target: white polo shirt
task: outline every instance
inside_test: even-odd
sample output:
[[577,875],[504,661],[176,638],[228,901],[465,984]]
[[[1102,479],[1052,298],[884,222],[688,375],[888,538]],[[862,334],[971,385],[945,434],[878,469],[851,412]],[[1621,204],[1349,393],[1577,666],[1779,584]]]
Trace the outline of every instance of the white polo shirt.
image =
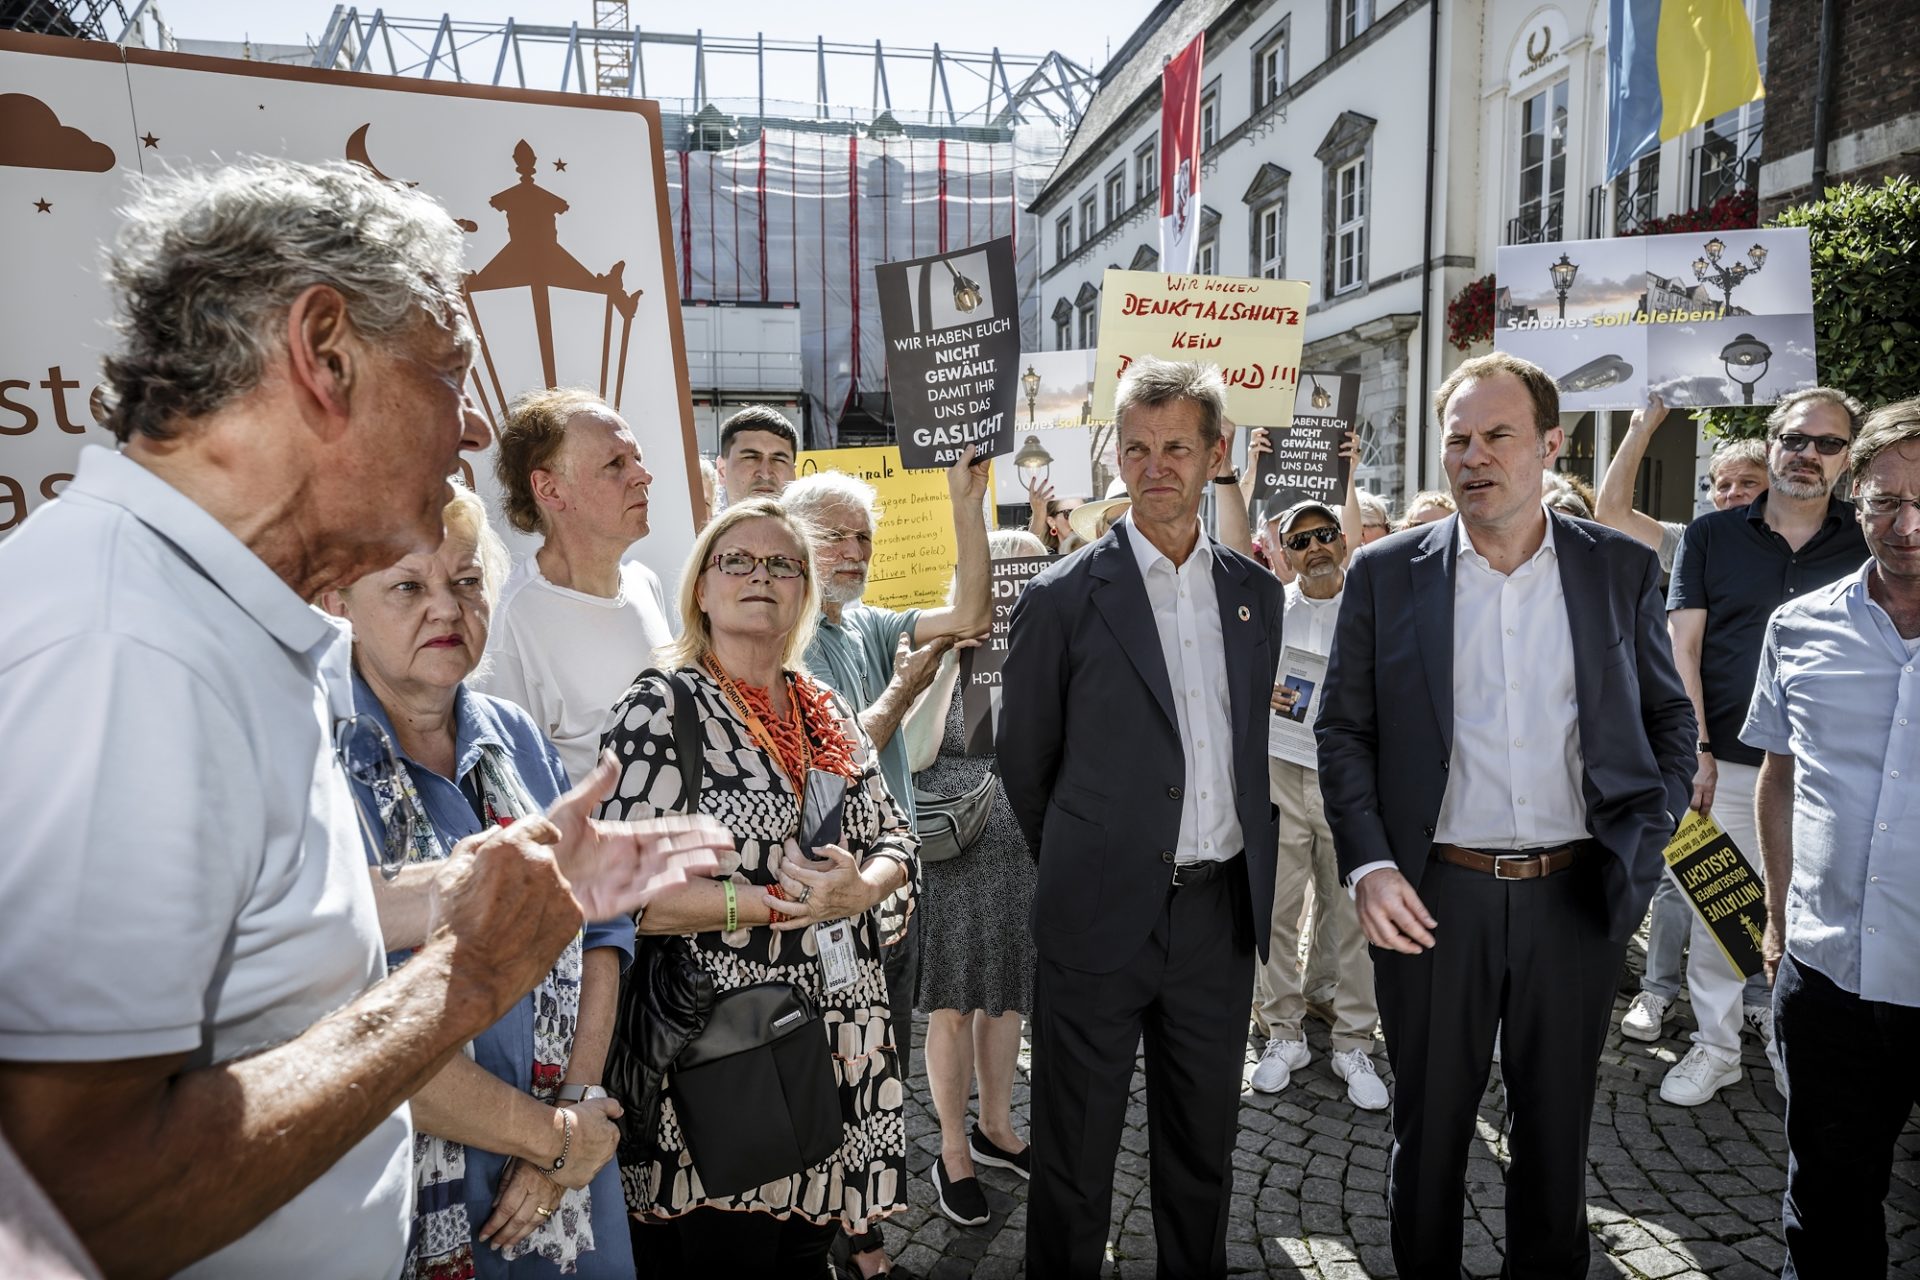
[[[334,719],[352,713],[348,638],[202,509],[140,465],[102,447],[87,448],[73,483],[0,546],[0,738],[8,747],[0,787],[0,904],[0,1060],[64,1062],[185,1054],[192,1069],[286,1041],[356,997],[385,972],[358,819],[330,746]],[[354,1280],[399,1274],[411,1210],[411,1136],[404,1105],[309,1187],[235,1243],[180,1274],[195,1277],[254,1277],[284,1272]]]

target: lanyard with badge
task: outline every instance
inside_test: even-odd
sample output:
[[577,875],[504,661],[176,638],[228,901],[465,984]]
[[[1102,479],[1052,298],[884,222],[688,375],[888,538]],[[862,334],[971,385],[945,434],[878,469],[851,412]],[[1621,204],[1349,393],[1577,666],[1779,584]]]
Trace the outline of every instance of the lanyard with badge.
[[[812,768],[813,753],[796,692],[789,690],[792,721],[802,748],[797,774],[789,772],[770,730],[745,699],[735,681],[710,654],[704,665],[755,741],[792,783],[798,805],[793,835],[804,856],[813,860],[807,850],[839,843],[843,837],[842,809],[847,780],[839,774]],[[817,924],[812,930],[827,992],[836,992],[852,985],[857,977],[857,953],[850,919]]]

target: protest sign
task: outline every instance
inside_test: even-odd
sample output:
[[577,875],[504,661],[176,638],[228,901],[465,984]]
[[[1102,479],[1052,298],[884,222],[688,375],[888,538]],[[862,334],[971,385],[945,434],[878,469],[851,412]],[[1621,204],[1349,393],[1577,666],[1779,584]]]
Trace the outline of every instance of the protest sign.
[[897,437],[904,462],[910,468],[946,467],[971,443],[981,459],[1013,451],[1015,414],[1020,392],[1018,297],[1012,239],[1005,237],[951,253],[878,265],[874,270],[886,347]]
[[1293,646],[1284,648],[1275,683],[1295,690],[1298,698],[1291,713],[1270,712],[1268,755],[1317,769],[1317,745],[1313,727],[1320,707],[1320,691],[1325,680],[1328,664],[1327,658]]
[[880,515],[876,529],[865,603],[894,610],[943,605],[957,556],[948,483],[944,472],[906,469],[898,447],[888,446],[805,451],[800,454],[795,468],[802,477],[821,471],[838,471],[862,479],[875,488]]
[[1817,385],[1808,229],[1778,228],[1715,235],[1707,232],[1507,246],[1496,252],[1495,346],[1544,367],[1560,387],[1562,412],[1640,408],[1652,390],[1676,408],[1775,403],[1791,391]]
[[1315,499],[1338,509],[1344,500],[1350,463],[1340,454],[1347,433],[1355,429],[1360,375],[1307,371],[1300,376],[1291,427],[1268,429],[1269,452],[1259,456],[1251,502],[1260,519],[1279,513],[1301,500]]
[[992,630],[979,646],[961,650],[960,671],[964,738],[966,755],[995,755],[1001,706],[1001,675],[1008,643],[1012,610],[1022,591],[1034,577],[1056,561],[1054,557],[995,560],[992,564],[991,594],[993,605]]
[[1744,978],[1759,973],[1762,968],[1761,944],[1766,921],[1763,882],[1739,849],[1711,817],[1690,810],[1664,853],[1667,870],[1710,932],[1729,964]]
[[1228,413],[1235,422],[1285,428],[1291,421],[1309,292],[1308,284],[1297,281],[1109,270],[1104,273],[1092,409],[1096,417],[1111,418],[1119,379],[1133,359],[1149,355],[1172,361],[1196,361],[1219,366],[1227,385]]

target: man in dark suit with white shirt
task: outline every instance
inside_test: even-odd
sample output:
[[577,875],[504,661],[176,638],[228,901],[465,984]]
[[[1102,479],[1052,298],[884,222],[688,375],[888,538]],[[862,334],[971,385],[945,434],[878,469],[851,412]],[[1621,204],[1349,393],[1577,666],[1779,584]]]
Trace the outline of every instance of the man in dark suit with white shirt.
[[998,746],[1003,784],[1039,865],[1033,915],[1037,958],[1033,1022],[1033,1165],[1028,1234],[1028,1275],[1078,1278],[1100,1274],[1110,1222],[1113,1174],[1137,1045],[1145,1042],[1153,1213],[1161,1276],[1223,1276],[1234,1145],[1256,950],[1265,955],[1274,890],[1277,837],[1266,772],[1267,710],[1281,646],[1283,591],[1271,573],[1207,536],[1197,517],[1203,494],[1224,460],[1224,385],[1217,368],[1140,359],[1120,383],[1115,412],[1120,470],[1132,503],[1130,514],[1098,541],[1032,580],[1014,609],[1002,683],[1010,727]]
[[1544,370],[1503,352],[1466,361],[1439,388],[1434,402],[1458,515],[1381,541],[1360,552],[1350,570],[1316,729],[1325,806],[1340,864],[1374,954],[1377,992],[1395,1083],[1389,1202],[1393,1253],[1402,1280],[1459,1277],[1465,1164],[1498,1030],[1510,1118],[1504,1277],[1514,1280],[1583,1280],[1590,1251],[1585,1209],[1586,1143],[1598,1064],[1625,949],[1664,868],[1662,852],[1687,807],[1694,764],[1695,718],[1671,657],[1656,557],[1630,537],[1543,509],[1541,476],[1562,447],[1557,388]]

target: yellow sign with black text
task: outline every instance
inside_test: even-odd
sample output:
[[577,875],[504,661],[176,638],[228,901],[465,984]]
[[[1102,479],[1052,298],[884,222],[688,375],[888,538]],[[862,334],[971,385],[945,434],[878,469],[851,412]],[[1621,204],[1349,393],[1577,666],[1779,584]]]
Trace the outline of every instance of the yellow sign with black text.
[[1767,920],[1762,878],[1712,817],[1690,811],[1664,852],[1667,869],[1713,937],[1729,964],[1744,978],[1762,970],[1761,942]]
[[875,489],[879,511],[865,603],[895,610],[943,606],[957,557],[947,473],[944,469],[906,469],[897,446],[804,451],[797,458],[797,471],[802,477],[820,471],[837,471],[862,479]]

